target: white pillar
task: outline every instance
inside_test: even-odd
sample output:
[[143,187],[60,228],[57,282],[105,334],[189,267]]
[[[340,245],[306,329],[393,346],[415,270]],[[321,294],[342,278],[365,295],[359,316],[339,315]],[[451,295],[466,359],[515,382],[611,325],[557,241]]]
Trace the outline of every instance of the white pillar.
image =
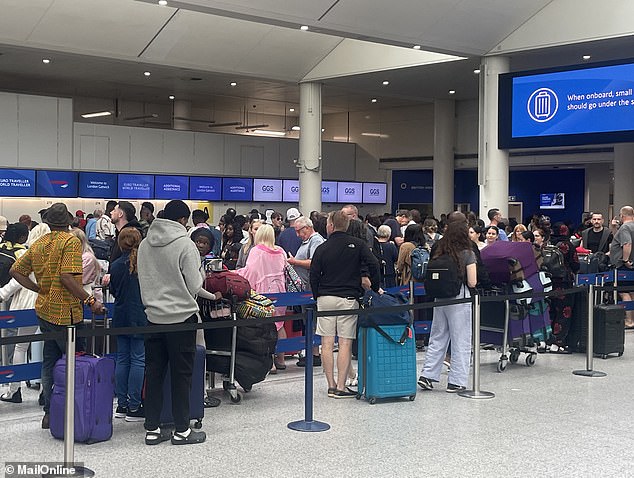
[[321,84],[312,82],[300,83],[300,119],[299,156],[298,160],[300,193],[299,200],[299,208],[302,214],[308,216],[312,210],[321,211],[321,182],[322,178],[321,161],[321,131],[322,127],[321,102]]
[[509,61],[507,57],[492,56],[484,58],[480,70],[479,128],[478,177],[478,183],[480,187],[479,216],[488,224],[487,211],[492,208],[499,209],[503,217],[508,217],[509,166],[508,151],[498,149],[498,75],[509,71]]
[[191,102],[183,100],[174,100],[173,105],[173,118],[173,128],[177,130],[191,130],[191,126],[189,121],[184,120],[175,118],[191,118]]
[[454,149],[455,127],[455,100],[434,100],[434,143],[433,166],[433,215],[439,219],[442,213],[448,214],[454,210]]
[[634,144],[627,143],[625,144],[615,144],[614,149],[614,192],[613,197],[614,215],[618,215],[619,209],[624,206],[634,206],[634,168],[632,168],[632,163],[634,159]]

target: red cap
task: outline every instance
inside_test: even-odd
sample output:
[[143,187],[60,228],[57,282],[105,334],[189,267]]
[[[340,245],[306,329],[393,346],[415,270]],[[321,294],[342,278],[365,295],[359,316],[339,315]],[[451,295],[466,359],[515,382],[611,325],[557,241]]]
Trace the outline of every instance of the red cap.
[[78,210],[75,212],[75,216],[79,217],[83,217],[85,214],[82,210]]

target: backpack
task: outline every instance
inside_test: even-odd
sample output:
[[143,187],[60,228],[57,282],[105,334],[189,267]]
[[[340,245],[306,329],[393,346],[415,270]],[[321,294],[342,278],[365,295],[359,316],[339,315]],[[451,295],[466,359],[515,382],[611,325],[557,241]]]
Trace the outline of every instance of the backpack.
[[430,255],[428,250],[424,247],[419,246],[412,250],[410,257],[411,261],[411,273],[413,281],[421,281],[425,280],[425,272],[427,267],[430,260]]
[[542,268],[549,272],[554,280],[564,280],[569,276],[565,266],[563,254],[557,245],[547,245],[542,248],[543,264]]
[[89,239],[88,242],[91,247],[92,248],[96,258],[100,260],[109,260],[110,258],[114,242],[115,241],[111,240]]
[[0,248],[0,287],[4,286],[12,279],[9,272],[11,268],[16,261],[15,250],[2,245]]
[[427,264],[424,280],[425,294],[434,299],[439,298],[454,298],[459,294],[463,284],[463,281],[458,266],[451,256],[444,254],[430,260]]
[[223,270],[219,272],[211,272],[207,274],[204,285],[204,288],[211,293],[220,292],[225,299],[231,299],[235,296],[236,300],[243,301],[250,297],[251,285],[247,279],[234,272],[227,270]]

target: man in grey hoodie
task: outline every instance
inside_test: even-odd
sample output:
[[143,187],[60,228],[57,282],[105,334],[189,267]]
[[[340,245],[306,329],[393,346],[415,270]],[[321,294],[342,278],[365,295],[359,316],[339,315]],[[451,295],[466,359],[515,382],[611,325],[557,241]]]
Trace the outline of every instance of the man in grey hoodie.
[[[182,200],[172,200],[165,206],[163,216],[154,220],[149,228],[146,239],[140,243],[138,254],[138,275],[142,299],[149,323],[158,325],[184,323],[196,323],[198,309],[196,295],[202,286],[202,276],[200,272],[200,255],[194,243],[188,236],[185,226],[190,215],[190,210]],[[188,444],[205,442],[206,436],[204,432],[192,430],[189,426],[189,401],[195,352],[196,330],[179,332],[148,334],[145,341],[146,388],[145,413],[146,444],[153,445],[171,439],[172,444]],[[170,368],[172,408],[175,430],[173,435],[159,427],[160,414],[163,402],[163,385],[168,363]]]

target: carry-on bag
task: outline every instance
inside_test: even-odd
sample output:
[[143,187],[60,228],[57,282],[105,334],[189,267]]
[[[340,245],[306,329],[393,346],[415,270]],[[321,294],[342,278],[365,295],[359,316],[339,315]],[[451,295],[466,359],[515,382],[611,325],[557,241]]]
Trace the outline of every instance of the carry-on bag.
[[[196,346],[194,365],[192,374],[190,398],[190,419],[195,421],[194,428],[201,428],[204,415],[205,381],[205,361],[206,351],[204,347],[200,346]],[[172,413],[171,379],[170,372],[170,368],[168,367],[163,386],[163,405],[160,417],[160,426],[169,426],[174,424]]]
[[605,359],[608,355],[616,353],[618,356],[622,356],[624,352],[625,328],[624,330],[625,312],[624,306],[618,305],[610,305],[602,304],[594,307],[594,354],[598,355]]
[[[113,432],[113,404],[115,381],[114,375],[115,363],[111,358],[79,354],[75,360],[76,364],[75,369],[74,425],[74,438],[76,442],[93,443],[109,440]],[[55,363],[53,374],[54,385],[50,403],[50,430],[53,437],[60,439],[64,439],[64,428],[66,385],[66,357],[64,356]]]
[[[363,327],[359,328],[360,352],[358,364],[359,384],[357,399],[364,395],[371,405],[376,403],[377,399],[403,397],[407,397],[412,401],[416,398],[417,384],[416,357],[416,348],[413,329],[410,325],[387,325],[374,327]],[[405,328],[407,334],[403,333]]]

